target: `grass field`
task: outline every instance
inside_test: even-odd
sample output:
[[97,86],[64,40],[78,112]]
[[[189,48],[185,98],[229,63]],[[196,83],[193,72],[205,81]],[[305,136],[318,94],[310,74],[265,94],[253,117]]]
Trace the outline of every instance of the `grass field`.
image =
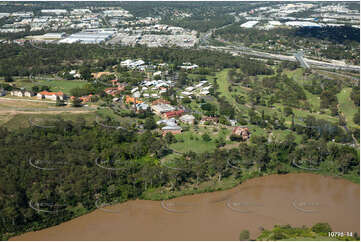
[[359,124],[355,124],[353,120],[354,115],[359,109],[359,107],[355,106],[353,102],[350,98],[350,93],[351,95],[352,88],[344,88],[341,92],[337,94],[338,102],[339,102],[339,106],[341,110],[344,114],[346,118],[347,124],[350,126],[359,126]]
[[[70,95],[70,90],[76,87],[81,87],[85,85],[87,81],[73,80],[36,80],[33,82],[26,80],[22,79],[24,80],[18,80],[12,83],[19,87],[19,88],[23,87],[28,90],[30,90],[34,86],[49,86],[51,90],[55,92],[60,91],[64,92],[65,94]],[[0,81],[0,83],[4,83],[4,81]]]
[[94,112],[86,113],[77,113],[61,112],[63,113],[50,114],[42,113],[36,114],[30,113],[28,114],[24,113],[12,115],[11,118],[2,124],[2,126],[0,122],[0,127],[5,127],[11,130],[30,127],[30,124],[29,119],[30,119],[35,123],[41,125],[46,121],[54,121],[60,119],[66,120],[75,121],[82,119],[84,119],[87,124],[91,124],[95,119],[95,114]]

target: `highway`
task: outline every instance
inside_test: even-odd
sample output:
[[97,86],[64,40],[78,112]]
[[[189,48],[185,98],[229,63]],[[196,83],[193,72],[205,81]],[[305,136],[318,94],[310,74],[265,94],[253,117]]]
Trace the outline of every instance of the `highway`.
[[[247,55],[254,56],[262,58],[276,59],[278,60],[297,61],[295,57],[286,55],[268,53],[266,52],[257,51],[247,47],[237,46],[229,46],[225,47],[213,46],[205,45],[207,46],[202,46],[198,47],[201,49],[205,49],[223,51],[231,53],[235,55]],[[322,69],[340,69],[345,70],[360,71],[360,67],[355,65],[347,65],[318,61],[306,58],[303,59],[311,66],[313,66]]]

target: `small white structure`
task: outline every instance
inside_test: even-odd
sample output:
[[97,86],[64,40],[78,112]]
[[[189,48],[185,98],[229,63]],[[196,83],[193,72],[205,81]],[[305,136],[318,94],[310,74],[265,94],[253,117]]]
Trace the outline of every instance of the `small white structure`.
[[190,124],[190,125],[194,124],[195,117],[192,115],[187,115],[189,114],[185,115],[184,115],[179,118],[181,122],[182,121],[184,123]]

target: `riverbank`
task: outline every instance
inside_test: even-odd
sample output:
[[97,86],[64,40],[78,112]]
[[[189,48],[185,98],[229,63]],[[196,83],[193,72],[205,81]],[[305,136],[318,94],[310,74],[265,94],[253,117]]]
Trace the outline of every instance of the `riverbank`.
[[[225,191],[223,190],[231,189],[240,184],[250,179],[272,175],[276,175],[276,172],[263,173],[259,172],[250,172],[243,174],[243,176],[237,179],[233,176],[225,178],[220,182],[215,181],[215,180],[207,182],[200,183],[199,186],[193,185],[183,186],[180,190],[172,191],[167,190],[163,188],[150,189],[144,192],[140,199],[149,200],[153,200],[158,201],[171,199],[183,196],[205,193],[206,192]],[[357,174],[337,175],[325,171],[319,170],[303,170],[299,168],[290,167],[291,171],[286,174],[313,174],[325,176],[340,179],[340,178],[345,179],[352,182],[356,184],[360,184],[360,178]]]
[[[295,226],[303,226],[302,221],[309,225],[316,222],[329,222],[334,229],[340,229],[338,221],[350,225],[360,220],[358,216],[351,221],[340,221],[339,217],[351,218],[359,214],[354,210],[359,208],[359,186],[344,179],[337,179],[327,176],[303,173],[298,174],[270,175],[252,179],[248,179],[238,186],[228,190],[215,192],[208,192],[196,195],[179,197],[163,203],[153,201],[135,200],[105,208],[114,211],[108,212],[98,209],[85,215],[53,227],[40,231],[28,233],[12,238],[12,240],[48,240],[54,239],[63,240],[86,239],[81,232],[75,234],[67,231],[80,222],[84,228],[90,229],[89,225],[102,227],[99,233],[104,234],[104,230],[112,221],[121,227],[124,226],[128,229],[118,229],[114,227],[114,231],[106,229],[111,236],[102,239],[107,240],[112,238],[132,240],[136,239],[145,240],[172,240],[170,232],[163,236],[157,236],[154,231],[161,229],[162,225],[168,227],[168,222],[160,222],[169,220],[169,224],[179,222],[188,229],[193,229],[186,224],[201,220],[205,223],[210,222],[212,228],[216,231],[217,226],[225,226],[214,221],[227,219],[226,225],[232,226],[232,233],[237,233],[236,238],[224,235],[223,239],[236,240],[241,229],[249,229],[253,237],[259,233],[258,227],[272,228],[274,224],[280,224],[289,223]],[[293,207],[292,202],[304,199],[317,205],[318,213],[303,213]],[[126,225],[128,221],[149,236],[140,238],[137,234],[133,236],[126,231],[134,231],[134,227]],[[253,211],[249,214],[237,210],[246,208],[248,203],[251,209],[256,208],[260,211]],[[207,236],[194,232],[194,240],[201,240]],[[350,217],[339,214],[338,218],[333,215],[349,209]],[[232,206],[239,204],[243,206],[231,209],[225,205],[228,200]],[[230,221],[246,226],[244,228],[234,227]],[[204,233],[212,233],[207,226],[203,227]],[[253,226],[249,226],[245,223],[244,216],[250,221]],[[98,234],[88,239],[92,240],[101,239]],[[336,196],[340,190],[345,191],[344,195],[340,197]],[[173,227],[169,230],[177,235],[179,231]],[[212,211],[217,211],[212,218],[207,218]],[[140,220],[144,226],[138,227],[134,224],[139,224]],[[195,218],[191,218],[189,214],[198,214]],[[178,239],[190,240],[179,235]],[[121,232],[126,233],[126,237],[120,236]],[[121,219],[122,223],[116,221],[115,218]],[[51,239],[47,237],[50,232],[52,235]],[[63,233],[70,233],[73,237],[67,235]],[[234,184],[230,181],[224,184]],[[193,213],[187,213],[189,208]],[[53,237],[54,233],[60,237]],[[187,217],[190,221],[184,221]],[[147,229],[147,225],[153,229]],[[214,240],[213,236],[208,240]],[[196,227],[201,225],[192,224]],[[248,201],[240,200],[246,198]],[[331,209],[336,209],[332,213]],[[120,237],[116,237],[118,232]]]

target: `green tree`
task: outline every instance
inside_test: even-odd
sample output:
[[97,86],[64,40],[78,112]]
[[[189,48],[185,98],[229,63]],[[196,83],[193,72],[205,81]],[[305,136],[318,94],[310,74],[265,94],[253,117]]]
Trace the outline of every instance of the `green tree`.
[[91,80],[92,78],[91,72],[89,67],[84,67],[79,71],[81,72],[79,72],[82,78],[86,80]]
[[360,125],[360,111],[359,111],[355,113],[353,119],[353,120],[355,124]]
[[317,233],[321,233],[326,234],[329,232],[332,232],[332,230],[331,226],[327,223],[319,223],[315,224],[312,228],[312,231]]
[[170,132],[168,132],[167,134],[166,132],[165,139],[168,144],[176,143],[175,142],[177,141],[174,135]]
[[208,142],[212,140],[208,133],[204,133],[202,136],[203,141]]
[[7,75],[7,77],[6,75],[4,79],[5,81],[6,82],[14,82],[14,80],[12,76]]
[[287,117],[292,114],[293,114],[293,112],[292,108],[291,108],[287,106],[288,107],[284,107],[284,113],[286,117]]
[[250,234],[248,230],[243,230],[240,234],[240,241],[248,241],[250,238]]
[[151,117],[147,117],[144,124],[144,128],[148,130],[151,130],[156,128],[157,126],[157,125],[152,115]]

